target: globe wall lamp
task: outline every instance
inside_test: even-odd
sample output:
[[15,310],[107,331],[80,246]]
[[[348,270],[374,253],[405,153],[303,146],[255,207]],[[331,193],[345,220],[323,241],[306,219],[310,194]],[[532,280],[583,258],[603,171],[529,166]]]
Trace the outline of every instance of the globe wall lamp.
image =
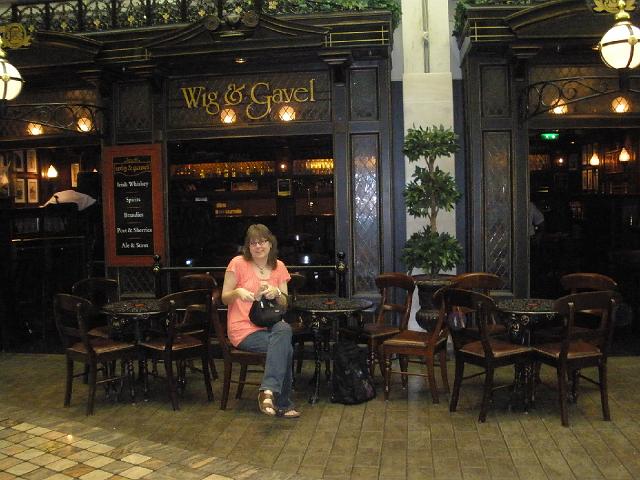
[[613,27],[606,32],[598,44],[598,49],[604,63],[611,68],[620,69],[631,69],[637,67],[640,63],[640,46],[637,44],[640,39],[640,30],[630,22],[630,14],[625,10],[626,6],[625,0],[619,0],[617,5],[618,11],[615,15],[615,23]]

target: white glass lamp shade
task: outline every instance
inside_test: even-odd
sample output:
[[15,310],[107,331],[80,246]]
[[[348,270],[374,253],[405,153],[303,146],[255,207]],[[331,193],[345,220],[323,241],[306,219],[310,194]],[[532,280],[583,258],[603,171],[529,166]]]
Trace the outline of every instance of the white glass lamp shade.
[[0,57],[0,100],[12,100],[18,96],[21,90],[23,82],[21,75],[16,68],[5,59]]
[[637,67],[640,63],[640,48],[637,44],[640,37],[640,30],[628,21],[619,21],[611,29],[607,31],[598,44],[602,60],[607,66],[617,69],[629,69]]

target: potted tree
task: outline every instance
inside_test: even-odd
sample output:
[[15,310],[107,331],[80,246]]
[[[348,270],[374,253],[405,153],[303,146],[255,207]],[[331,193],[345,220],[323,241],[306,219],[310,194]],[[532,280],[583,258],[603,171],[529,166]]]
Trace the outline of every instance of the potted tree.
[[405,137],[403,151],[411,163],[416,163],[412,178],[405,188],[404,197],[408,213],[415,218],[427,218],[427,224],[420,230],[412,234],[405,244],[401,258],[411,274],[414,269],[420,269],[425,273],[414,276],[418,289],[421,309],[416,316],[418,323],[427,330],[434,318],[432,296],[437,289],[449,283],[451,276],[440,273],[453,268],[462,260],[462,248],[456,239],[448,233],[438,231],[437,216],[440,211],[451,211],[460,197],[453,178],[450,174],[440,169],[436,164],[437,158],[450,156],[458,150],[457,136],[451,129],[436,125],[427,128],[419,127],[410,128]]

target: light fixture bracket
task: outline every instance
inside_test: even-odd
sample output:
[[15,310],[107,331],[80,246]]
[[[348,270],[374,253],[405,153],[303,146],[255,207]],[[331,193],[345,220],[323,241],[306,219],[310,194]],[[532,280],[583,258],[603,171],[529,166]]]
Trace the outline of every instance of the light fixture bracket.
[[[100,126],[103,124],[102,119],[104,108],[93,104],[73,103],[10,104],[9,102],[4,110],[3,114],[0,118],[0,121],[6,120],[22,122],[26,124],[33,123],[56,129],[75,133],[79,135],[92,135],[101,136]],[[90,120],[92,127],[90,131],[79,131],[78,126],[78,119],[85,118]]]

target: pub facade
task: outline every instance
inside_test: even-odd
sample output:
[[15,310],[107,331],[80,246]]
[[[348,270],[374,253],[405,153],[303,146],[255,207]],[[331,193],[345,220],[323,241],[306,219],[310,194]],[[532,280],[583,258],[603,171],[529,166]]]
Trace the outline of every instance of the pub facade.
[[[71,281],[87,274],[106,274],[119,279],[123,293],[154,292],[153,258],[163,266],[214,267],[222,270],[241,244],[247,225],[265,222],[277,235],[281,257],[289,265],[307,266],[309,287],[319,291],[336,291],[336,257],[346,265],[346,294],[374,295],[373,278],[381,271],[398,269],[396,238],[396,205],[401,199],[392,158],[390,57],[393,27],[392,12],[381,11],[272,15],[262,2],[238,2],[231,11],[224,2],[201,4],[178,2],[174,10],[151,9],[149,4],[105,4],[104,10],[56,8],[61,4],[15,4],[3,13],[3,40],[10,61],[26,80],[18,98],[4,104],[0,127],[0,149],[7,178],[3,207],[7,217],[4,248],[13,264],[4,278],[15,286],[5,297],[4,311],[19,317],[26,285],[37,283],[44,304],[54,291],[67,291]],[[57,224],[58,232],[43,227],[57,223],[43,218],[42,205],[57,192],[74,188],[99,199],[102,222],[70,236],[66,219]],[[89,240],[76,251],[73,243],[36,243],[36,237],[75,237],[77,233]],[[36,327],[26,324],[19,327],[29,331]]]

